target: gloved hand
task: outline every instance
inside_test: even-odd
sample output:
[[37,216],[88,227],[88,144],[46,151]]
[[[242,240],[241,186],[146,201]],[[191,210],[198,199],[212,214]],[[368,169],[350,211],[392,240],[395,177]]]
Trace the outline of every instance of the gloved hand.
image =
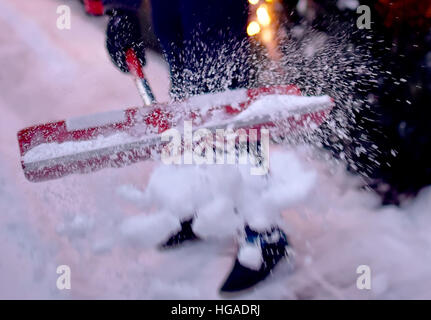
[[111,10],[106,13],[110,16],[107,28],[106,37],[106,47],[113,62],[118,68],[124,72],[129,72],[126,61],[126,51],[130,48],[134,50],[142,66],[146,64],[144,43],[141,31],[139,18],[135,12],[121,9],[116,10]]

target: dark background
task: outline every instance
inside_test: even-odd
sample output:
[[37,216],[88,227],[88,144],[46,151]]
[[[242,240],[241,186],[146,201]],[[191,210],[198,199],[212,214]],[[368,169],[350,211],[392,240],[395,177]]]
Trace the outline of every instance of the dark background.
[[[423,187],[431,183],[431,103],[431,0],[400,0],[358,1],[371,8],[371,30],[358,30],[356,23],[359,14],[351,10],[341,10],[336,6],[337,1],[325,1],[310,1],[315,18],[308,22],[316,29],[332,35],[350,30],[350,41],[358,47],[364,47],[370,52],[373,62],[380,67],[376,85],[364,84],[356,94],[365,102],[371,93],[374,101],[368,101],[370,108],[361,108],[356,115],[357,124],[351,126],[350,133],[352,140],[345,143],[345,149],[355,166],[350,166],[351,170],[369,176],[369,185],[380,194],[385,204],[397,204],[407,197],[413,196]],[[303,22],[304,18],[299,15],[295,8],[298,0],[284,0],[285,9],[289,18],[288,28]],[[358,156],[353,152],[358,145],[363,145],[369,153],[377,149],[373,154],[374,162],[366,153]],[[366,143],[360,141],[359,137],[365,133],[368,138]],[[330,150],[332,145],[326,145]]]

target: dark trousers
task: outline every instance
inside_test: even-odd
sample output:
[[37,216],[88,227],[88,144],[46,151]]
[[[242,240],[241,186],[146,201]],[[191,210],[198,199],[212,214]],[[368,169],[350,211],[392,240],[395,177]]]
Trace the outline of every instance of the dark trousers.
[[249,62],[250,50],[246,32],[248,16],[248,0],[151,0],[154,31],[162,46],[166,59],[170,66],[172,82],[172,92],[174,97],[181,98],[196,94],[223,90],[229,88],[248,87],[250,75],[250,66]]

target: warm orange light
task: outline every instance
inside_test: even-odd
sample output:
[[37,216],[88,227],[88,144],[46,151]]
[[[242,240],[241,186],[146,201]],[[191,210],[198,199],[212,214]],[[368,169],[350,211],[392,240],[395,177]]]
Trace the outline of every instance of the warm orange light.
[[261,29],[259,24],[255,21],[251,21],[248,26],[247,29],[247,33],[249,36],[253,36],[259,33]]
[[258,21],[264,27],[269,25],[271,21],[267,8],[263,5],[261,5],[257,10],[256,12]]
[[255,5],[259,3],[259,0],[248,0],[250,4]]
[[266,43],[270,43],[273,39],[273,35],[271,30],[269,29],[264,29],[261,35],[262,40]]

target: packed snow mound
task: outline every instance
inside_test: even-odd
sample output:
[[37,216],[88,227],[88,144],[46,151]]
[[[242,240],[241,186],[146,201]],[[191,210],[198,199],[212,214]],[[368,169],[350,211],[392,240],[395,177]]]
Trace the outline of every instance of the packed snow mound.
[[234,200],[225,196],[215,196],[213,200],[202,206],[198,209],[193,225],[193,230],[195,234],[202,238],[223,238],[235,236],[243,224],[243,221],[240,216],[236,213],[235,208]]
[[[202,237],[216,237],[221,238],[235,235],[247,223],[256,230],[265,230],[278,223],[282,210],[303,199],[311,189],[315,181],[315,173],[305,167],[293,152],[272,152],[270,159],[270,174],[266,176],[250,176],[249,165],[208,165],[204,166],[186,165],[160,165],[153,172],[145,191],[140,196],[140,207],[162,212],[168,212],[180,220],[189,219],[196,215],[196,219],[193,225],[194,231]],[[131,190],[130,197],[126,193],[125,197],[137,199],[137,191]]]
[[226,90],[222,92],[211,93],[196,95],[189,98],[185,103],[186,107],[195,108],[199,108],[200,112],[205,113],[215,106],[225,106],[229,105],[233,108],[238,108],[240,103],[247,101],[248,98],[246,89],[236,89],[234,90]]
[[276,121],[280,119],[286,119],[286,117],[293,116],[310,112],[314,112],[320,110],[330,107],[333,103],[330,97],[326,95],[313,97],[290,95],[267,95],[260,98],[254,102],[245,110],[233,119],[244,121],[262,118],[269,118],[272,120]]
[[253,245],[249,244],[246,244],[239,249],[238,256],[238,260],[240,264],[252,270],[254,270],[258,271],[261,267],[263,260],[262,256],[262,252],[260,246]]
[[167,240],[172,233],[177,232],[181,229],[181,226],[179,220],[174,218],[172,215],[164,213],[160,213],[157,215],[149,215],[151,216],[139,215],[130,217],[124,220],[120,226],[120,232],[128,242],[134,245],[138,245],[144,247],[154,247]]
[[[280,223],[286,232],[294,252],[295,269],[282,263],[268,279],[253,290],[242,295],[243,299],[320,299],[429,298],[429,267],[431,256],[427,253],[431,242],[431,219],[427,213],[431,204],[431,189],[426,189],[413,201],[401,207],[381,207],[378,196],[361,188],[363,184],[360,178],[347,174],[343,168],[321,160],[310,160],[308,148],[289,150],[283,148],[271,151],[270,176],[251,176],[246,168],[222,166],[171,166],[159,165],[151,172],[147,183],[134,185],[116,182],[119,176],[100,175],[96,180],[111,181],[98,191],[89,192],[88,178],[81,180],[70,179],[64,194],[72,192],[85,203],[93,203],[89,208],[95,212],[83,220],[80,210],[73,219],[67,218],[75,206],[71,204],[66,206],[61,192],[47,198],[47,204],[56,210],[60,225],[71,234],[58,233],[58,241],[66,240],[66,247],[79,248],[79,254],[73,260],[76,274],[88,272],[90,280],[84,284],[76,284],[81,293],[90,292],[92,297],[165,298],[219,298],[217,291],[230,269],[236,255],[234,240],[246,221],[264,230],[270,221]],[[205,240],[175,250],[159,252],[153,249],[179,228],[179,220],[189,216],[190,211],[195,215],[194,231]],[[372,274],[372,290],[358,290],[356,283],[359,276],[356,269],[362,265],[370,266]],[[251,268],[258,268],[259,253],[250,249],[238,252],[241,263]],[[98,284],[107,282],[111,283],[110,290],[97,290]],[[93,270],[87,270],[85,260],[99,266]],[[105,197],[114,193],[117,189],[117,197]],[[325,154],[317,153],[320,158],[325,159]],[[123,269],[121,278],[115,274]],[[50,190],[48,186],[38,192]]]

